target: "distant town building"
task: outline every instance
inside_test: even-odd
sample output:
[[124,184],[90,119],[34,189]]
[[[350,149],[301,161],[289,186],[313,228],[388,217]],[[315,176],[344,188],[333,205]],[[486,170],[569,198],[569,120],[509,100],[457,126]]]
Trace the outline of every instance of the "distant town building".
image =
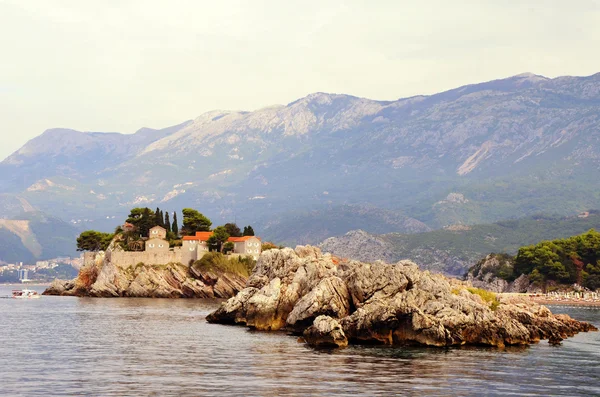
[[48,268],[50,264],[49,261],[37,261],[36,263],[36,267],[41,269]]
[[26,269],[20,269],[18,272],[19,280],[22,282],[29,281],[28,276],[28,272],[30,272]]

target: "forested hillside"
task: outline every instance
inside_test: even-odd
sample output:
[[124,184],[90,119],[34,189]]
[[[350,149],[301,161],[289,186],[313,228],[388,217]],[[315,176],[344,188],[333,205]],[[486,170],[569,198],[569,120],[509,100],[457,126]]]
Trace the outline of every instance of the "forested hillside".
[[567,237],[579,234],[594,228],[600,230],[600,212],[591,211],[578,216],[565,217],[540,215],[490,224],[467,226],[454,226],[425,233],[411,234],[392,233],[380,235],[373,235],[363,232],[359,233],[353,232],[341,237],[327,239],[321,245],[322,249],[340,256],[365,260],[384,259],[390,261],[396,261],[402,259],[411,259],[417,262],[421,267],[454,275],[461,276],[480,259],[490,253],[503,253],[516,254],[520,247],[541,241]]

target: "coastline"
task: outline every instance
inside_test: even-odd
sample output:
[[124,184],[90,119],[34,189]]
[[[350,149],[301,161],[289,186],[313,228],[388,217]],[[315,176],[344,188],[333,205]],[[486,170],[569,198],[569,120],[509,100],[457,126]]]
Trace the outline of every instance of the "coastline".
[[542,305],[569,306],[583,306],[600,308],[600,298],[582,297],[566,296],[562,295],[550,296],[543,294],[514,293],[513,293],[501,293],[498,295],[509,296],[517,296],[527,298],[532,302]]
[[568,306],[584,306],[591,307],[600,308],[600,300],[590,300],[590,301],[582,299],[559,299],[555,300],[541,297],[536,298],[534,297],[530,297],[530,301],[543,305]]

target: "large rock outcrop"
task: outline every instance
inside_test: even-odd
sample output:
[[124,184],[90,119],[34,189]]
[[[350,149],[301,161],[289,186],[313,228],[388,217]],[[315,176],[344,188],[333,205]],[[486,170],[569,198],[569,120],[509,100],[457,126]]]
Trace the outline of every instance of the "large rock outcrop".
[[238,274],[215,270],[204,271],[188,267],[178,263],[171,263],[163,265],[149,265],[139,264],[134,267],[120,267],[110,261],[110,256],[101,252],[95,255],[94,263],[89,263],[82,267],[77,278],[70,281],[55,280],[43,294],[48,295],[108,297],[141,297],[164,298],[230,298],[243,289],[248,279]]
[[578,332],[596,330],[593,325],[575,320],[563,315],[554,315],[546,308],[524,298],[500,297],[490,292],[473,288],[469,284],[441,275],[419,270],[418,266],[409,261],[401,261],[395,264],[376,262],[371,264],[354,261],[342,261],[311,246],[299,246],[295,249],[268,250],[262,254],[245,288],[207,317],[208,322],[245,325],[260,330],[284,330],[303,335],[306,341],[313,346],[344,346],[349,343],[414,344],[436,346],[447,346],[468,344],[497,346],[530,344],[546,338],[555,343]]

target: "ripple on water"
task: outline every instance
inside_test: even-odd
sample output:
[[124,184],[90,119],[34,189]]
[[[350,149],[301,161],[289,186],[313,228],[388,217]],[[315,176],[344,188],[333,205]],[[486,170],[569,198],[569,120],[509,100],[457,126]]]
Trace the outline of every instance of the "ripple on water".
[[[600,333],[581,334],[557,347],[550,346],[545,342],[529,347],[498,349],[469,347],[448,349],[357,346],[335,351],[313,350],[297,342],[297,338],[280,333],[253,332],[241,327],[206,324],[205,316],[216,307],[216,302],[195,300],[108,299],[45,297],[35,301],[0,300],[0,333],[3,342],[0,346],[1,395],[136,395],[238,395],[285,396],[314,395],[356,395],[385,396],[403,394],[444,395],[599,395]],[[552,307],[554,312],[565,312],[576,318],[600,325],[600,309]]]

